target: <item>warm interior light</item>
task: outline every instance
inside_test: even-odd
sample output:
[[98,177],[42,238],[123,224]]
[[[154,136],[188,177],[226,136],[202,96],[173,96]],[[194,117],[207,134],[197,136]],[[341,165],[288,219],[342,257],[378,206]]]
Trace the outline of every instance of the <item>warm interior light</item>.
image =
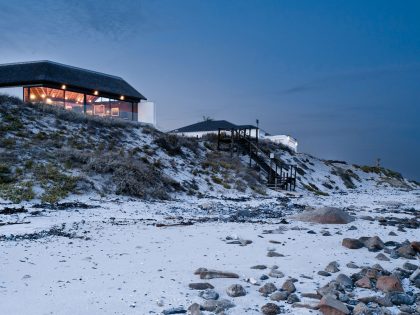
[[37,97],[33,94],[31,94],[30,96],[30,100],[31,98],[32,100],[36,98]]
[[120,96],[120,100],[124,100],[126,98],[124,96]]
[[47,98],[46,102],[49,104],[51,104],[52,100],[49,98]]
[[61,87],[64,91],[66,89],[66,85],[63,84]]
[[44,94],[42,94],[41,97],[44,98],[47,96]]
[[94,91],[94,95],[98,95],[100,93],[98,91]]

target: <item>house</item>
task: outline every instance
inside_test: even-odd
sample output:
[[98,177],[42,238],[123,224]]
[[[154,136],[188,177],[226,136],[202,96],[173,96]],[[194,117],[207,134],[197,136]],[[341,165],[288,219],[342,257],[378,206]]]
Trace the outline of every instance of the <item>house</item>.
[[180,136],[199,138],[203,137],[204,135],[213,134],[217,135],[219,131],[224,132],[234,129],[235,130],[246,130],[246,133],[252,137],[256,138],[256,135],[258,135],[258,139],[262,140],[266,140],[289,147],[291,149],[296,153],[298,144],[296,140],[292,137],[287,135],[271,135],[263,130],[255,126],[251,125],[237,125],[232,123],[225,120],[206,120],[201,122],[200,122],[170,131],[170,133],[176,134]]
[[49,61],[28,62],[7,64],[0,65],[0,88],[23,87],[23,102],[38,102],[60,107],[69,110],[86,114],[107,117],[116,117],[128,120],[150,123],[155,123],[155,115],[154,104],[150,102],[138,91],[120,77]]
[[266,135],[265,138],[266,139],[278,144],[281,144],[288,147],[294,151],[295,152],[297,152],[298,143],[297,140],[292,137],[288,135]]
[[199,138],[209,134],[213,134],[217,135],[220,130],[224,131],[234,129],[245,129],[250,130],[251,136],[255,137],[257,133],[261,138],[261,133],[258,127],[251,125],[237,125],[232,123],[225,120],[207,120],[200,122],[180,128],[170,131],[170,133],[176,134],[181,136]]

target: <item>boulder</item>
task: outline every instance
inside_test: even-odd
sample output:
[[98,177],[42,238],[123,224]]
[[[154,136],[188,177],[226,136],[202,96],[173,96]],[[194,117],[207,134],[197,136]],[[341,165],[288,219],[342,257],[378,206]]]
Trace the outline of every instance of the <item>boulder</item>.
[[390,260],[385,254],[381,253],[379,253],[379,254],[375,256],[375,258],[381,261],[390,261]]
[[367,315],[371,314],[370,310],[369,309],[366,304],[365,304],[361,302],[354,307],[353,311],[353,315]]
[[265,315],[273,315],[280,314],[281,310],[279,306],[273,303],[267,303],[261,307],[261,312]]
[[190,305],[188,309],[188,314],[191,315],[202,315],[202,312],[200,310],[200,305],[197,303],[193,303],[195,304]]
[[331,273],[335,273],[339,271],[340,271],[338,267],[339,267],[339,264],[335,261],[333,261],[328,264],[324,270],[327,272]]
[[177,308],[173,308],[165,310],[162,311],[162,315],[166,315],[181,314],[185,314],[187,311],[182,307],[175,307]]
[[377,279],[376,288],[379,290],[386,293],[389,292],[404,292],[400,281],[397,277],[393,276],[381,276]]
[[263,295],[266,296],[276,291],[277,291],[277,287],[272,283],[267,283],[260,287],[258,291]]
[[283,283],[282,287],[282,291],[283,290],[289,293],[292,293],[296,291],[296,288],[292,280],[287,280]]
[[382,240],[377,236],[372,236],[374,237],[363,237],[359,239],[369,251],[378,251],[384,249],[385,246]]
[[304,212],[295,216],[295,220],[296,219],[301,221],[310,222],[325,224],[347,224],[354,221],[354,217],[350,216],[347,212],[339,208],[329,207],[325,207],[316,209],[304,211]]
[[271,270],[268,275],[271,277],[276,278],[282,278],[284,277],[284,273],[283,273],[280,271],[276,269],[271,269]]
[[246,292],[244,288],[239,284],[233,284],[227,288],[226,293],[231,297],[236,297],[245,296],[246,294]]
[[329,295],[327,295],[322,298],[318,305],[319,309],[322,313],[322,314],[329,315],[341,315],[350,314],[349,310],[344,303],[341,302]]
[[218,312],[226,310],[235,306],[232,302],[226,299],[222,299],[220,300],[209,300],[205,301],[202,305],[202,309],[206,311],[213,312],[218,311]]
[[222,271],[214,270],[206,270],[200,273],[200,279],[205,279],[224,278],[239,278],[239,275],[235,273]]
[[407,244],[402,246],[397,249],[396,248],[396,253],[397,251],[398,255],[407,259],[415,259],[416,253],[412,247],[411,244]]
[[285,291],[277,291],[273,293],[272,293],[270,297],[270,300],[275,301],[282,301],[287,300],[288,296],[289,296],[289,292]]
[[411,246],[414,251],[418,253],[420,253],[420,242],[418,241],[413,241],[412,243],[411,241]]
[[199,290],[214,289],[214,287],[209,283],[190,283],[189,286],[189,288],[195,290]]
[[217,300],[219,298],[219,294],[214,290],[210,289],[208,289],[199,293],[199,296],[204,299],[207,300]]
[[342,246],[343,246],[350,249],[359,249],[363,247],[364,247],[364,245],[360,240],[356,239],[348,238],[344,238],[342,241]]
[[340,284],[345,288],[347,289],[351,289],[353,286],[353,282],[351,278],[344,274],[339,274],[336,279],[336,282]]
[[362,288],[370,289],[372,288],[372,284],[369,278],[365,276],[355,282],[355,286]]

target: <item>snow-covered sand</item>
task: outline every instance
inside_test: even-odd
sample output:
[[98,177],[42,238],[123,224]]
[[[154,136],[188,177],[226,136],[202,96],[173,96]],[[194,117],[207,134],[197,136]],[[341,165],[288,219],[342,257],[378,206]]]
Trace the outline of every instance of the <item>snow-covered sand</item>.
[[[261,296],[258,291],[259,286],[248,283],[244,279],[252,277],[256,279],[270,271],[250,269],[253,265],[277,265],[286,276],[280,279],[270,278],[278,287],[290,276],[299,280],[296,284],[298,293],[312,292],[335,277],[324,278],[316,273],[332,261],[337,261],[343,273],[355,272],[347,269],[346,264],[352,261],[361,266],[368,266],[378,262],[386,269],[391,270],[402,265],[405,259],[394,259],[389,262],[375,260],[377,253],[369,252],[366,248],[350,250],[340,245],[344,237],[354,238],[377,235],[386,241],[420,240],[420,230],[409,229],[403,233],[392,227],[379,226],[378,222],[359,219],[363,215],[378,216],[383,208],[405,209],[414,207],[419,210],[419,192],[393,192],[339,195],[320,197],[309,196],[293,198],[289,203],[314,206],[329,205],[352,207],[357,217],[356,221],[346,225],[323,225],[295,221],[286,215],[287,224],[280,223],[280,218],[254,218],[259,223],[250,223],[254,217],[243,223],[229,222],[228,217],[238,209],[272,208],[290,215],[299,210],[284,210],[276,198],[235,201],[211,199],[192,199],[169,202],[145,202],[125,200],[90,200],[89,204],[98,204],[100,208],[73,210],[47,210],[36,216],[25,213],[0,217],[3,222],[30,222],[26,224],[0,226],[0,235],[13,239],[13,235],[25,235],[65,224],[63,230],[77,237],[49,236],[32,239],[4,240],[0,242],[1,253],[0,268],[0,296],[1,314],[159,314],[165,309],[180,306],[187,307],[193,303],[202,301],[197,291],[188,289],[188,283],[202,281],[193,273],[197,268],[202,267],[234,272],[240,275],[240,279],[220,279],[204,280],[211,283],[222,297],[231,300],[236,304],[227,314],[260,314],[260,307],[270,300]],[[245,297],[229,298],[225,288],[234,283],[242,284],[248,290]],[[226,236],[237,237],[253,241],[247,246],[227,244]],[[288,303],[281,303],[291,314],[309,314],[310,310],[303,308],[292,309]],[[176,224],[189,221],[195,224],[157,227],[155,223]],[[267,257],[268,249],[274,249],[285,257]],[[280,227],[285,231],[280,234],[264,234],[265,230],[275,230]],[[322,236],[319,232],[329,230],[331,236]],[[388,236],[391,231],[397,232],[398,236]],[[201,223],[194,221],[201,218],[207,218]],[[357,226],[356,230],[348,230],[351,225]],[[308,229],[312,230],[318,234],[308,234]],[[270,239],[281,243],[275,245]]]

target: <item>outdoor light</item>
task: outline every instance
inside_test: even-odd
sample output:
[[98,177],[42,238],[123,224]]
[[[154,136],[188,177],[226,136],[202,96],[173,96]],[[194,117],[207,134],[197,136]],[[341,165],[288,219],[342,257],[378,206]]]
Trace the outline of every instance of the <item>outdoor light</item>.
[[124,100],[126,98],[124,96],[120,96],[120,100]]
[[66,85],[63,84],[61,87],[61,89],[65,90],[66,89]]
[[98,95],[100,93],[98,91],[94,91],[94,95]]

